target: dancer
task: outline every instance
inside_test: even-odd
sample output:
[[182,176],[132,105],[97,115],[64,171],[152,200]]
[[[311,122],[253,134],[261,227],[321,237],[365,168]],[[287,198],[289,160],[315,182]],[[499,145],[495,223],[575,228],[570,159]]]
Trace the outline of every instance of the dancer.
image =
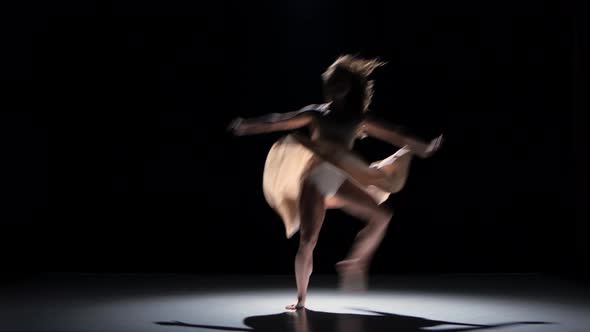
[[[295,260],[295,272],[297,288],[297,302],[285,308],[292,310],[304,308],[309,280],[313,267],[313,253],[324,218],[326,209],[340,209],[364,221],[365,225],[359,232],[347,257],[336,265],[343,286],[364,285],[371,260],[384,235],[393,214],[389,208],[381,205],[391,193],[399,192],[404,186],[413,154],[425,159],[438,149],[442,141],[442,135],[427,143],[403,134],[392,127],[367,114],[373,93],[373,82],[368,78],[372,71],[384,63],[374,59],[364,59],[349,55],[345,55],[338,58],[322,75],[326,103],[307,106],[297,111],[288,113],[276,113],[250,119],[236,118],[230,125],[230,130],[238,136],[307,128],[310,135],[290,134],[278,140],[271,148],[266,160],[263,178],[263,187],[266,201],[281,217],[285,225],[287,239],[299,231],[300,241]],[[368,164],[351,151],[355,140],[366,136],[375,137],[400,148],[396,153],[383,160]]]

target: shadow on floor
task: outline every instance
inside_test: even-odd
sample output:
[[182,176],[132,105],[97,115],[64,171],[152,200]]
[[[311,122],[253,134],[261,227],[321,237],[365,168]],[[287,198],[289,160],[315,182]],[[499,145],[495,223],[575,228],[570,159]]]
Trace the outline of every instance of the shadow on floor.
[[553,324],[548,322],[511,322],[488,325],[482,325],[435,320],[360,309],[373,315],[335,313],[315,311],[304,309],[294,312],[286,312],[278,314],[245,317],[244,324],[250,328],[243,328],[208,325],[191,324],[177,321],[163,322],[155,322],[155,324],[166,326],[174,326],[212,329],[210,330],[229,331],[274,332],[278,331],[295,332],[310,332],[314,331],[329,332],[377,332],[381,331],[412,332],[422,331],[426,328],[440,327],[439,331],[451,332],[456,331],[471,331],[519,325],[540,324]]

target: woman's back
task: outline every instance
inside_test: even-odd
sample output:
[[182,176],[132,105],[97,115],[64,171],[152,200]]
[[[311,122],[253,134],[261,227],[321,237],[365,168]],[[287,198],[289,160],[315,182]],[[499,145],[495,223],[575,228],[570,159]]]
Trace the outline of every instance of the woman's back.
[[363,120],[361,116],[346,113],[332,112],[329,110],[317,115],[311,125],[311,140],[318,140],[344,146],[349,149],[352,149],[354,142],[358,136],[360,127]]

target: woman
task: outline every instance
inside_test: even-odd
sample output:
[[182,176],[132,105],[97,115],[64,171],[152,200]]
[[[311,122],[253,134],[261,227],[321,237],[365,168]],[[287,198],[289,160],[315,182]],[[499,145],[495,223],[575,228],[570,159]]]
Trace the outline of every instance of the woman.
[[[357,236],[348,256],[336,265],[343,283],[353,280],[364,282],[371,259],[382,239],[392,216],[390,209],[381,205],[390,194],[401,190],[406,180],[412,155],[427,157],[437,150],[441,142],[440,136],[428,144],[408,137],[377,120],[367,115],[373,92],[373,84],[368,78],[372,71],[384,63],[347,55],[339,57],[322,75],[326,103],[308,106],[296,112],[280,114],[276,113],[253,119],[235,119],[229,127],[237,136],[298,129],[308,127],[309,137],[293,133],[281,139],[273,145],[266,160],[263,183],[265,197],[270,206],[283,218],[288,239],[299,230],[300,242],[295,261],[295,270],[297,286],[297,302],[286,307],[292,310],[304,308],[308,284],[313,266],[313,253],[324,218],[326,209],[339,208],[367,223]],[[370,136],[390,143],[401,148],[393,155],[370,165],[351,152],[355,139]]]

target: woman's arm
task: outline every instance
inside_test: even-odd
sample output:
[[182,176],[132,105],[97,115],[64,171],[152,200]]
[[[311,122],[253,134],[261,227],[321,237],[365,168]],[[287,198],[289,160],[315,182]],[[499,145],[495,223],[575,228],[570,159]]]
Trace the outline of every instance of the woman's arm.
[[269,114],[259,117],[248,119],[237,118],[230,123],[229,128],[236,136],[250,135],[278,131],[290,130],[300,128],[310,124],[313,119],[313,112],[308,112],[314,110],[322,110],[320,105],[309,105],[297,111],[285,113],[275,113]]
[[387,123],[372,118],[368,118],[364,121],[363,126],[364,132],[369,136],[373,137],[399,147],[407,146],[415,154],[423,158],[429,157],[437,150],[438,150],[442,142],[442,134],[428,143],[401,133],[400,130]]

